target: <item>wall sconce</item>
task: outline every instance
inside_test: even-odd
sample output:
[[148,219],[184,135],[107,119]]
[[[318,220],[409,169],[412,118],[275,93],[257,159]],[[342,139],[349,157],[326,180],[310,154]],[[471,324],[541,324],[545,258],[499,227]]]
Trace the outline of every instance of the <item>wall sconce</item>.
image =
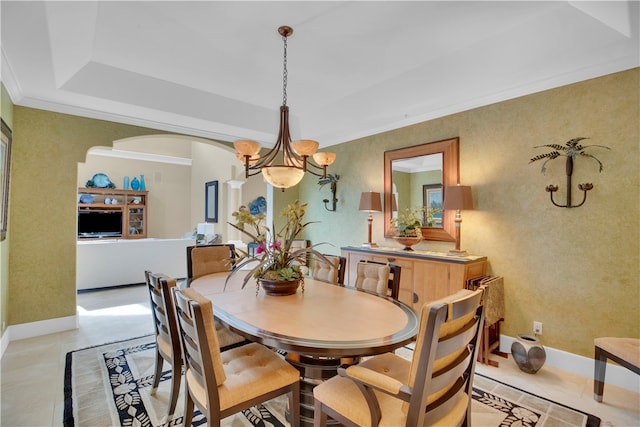
[[558,191],[559,187],[555,185],[549,185],[544,189],[550,193],[550,199],[552,204],[558,207],[569,208],[580,207],[585,203],[588,191],[594,188],[592,183],[582,183],[578,185],[578,188],[583,191],[583,199],[578,205],[572,205],[572,182],[573,162],[577,156],[589,157],[595,160],[599,165],[599,172],[603,171],[603,164],[594,156],[584,152],[587,147],[596,147],[610,149],[609,147],[598,145],[581,145],[580,142],[588,137],[577,137],[566,142],[564,146],[557,144],[551,144],[536,146],[534,148],[548,147],[554,149],[553,151],[533,157],[529,163],[542,159],[546,159],[542,166],[541,173],[546,173],[546,165],[549,161],[561,156],[567,157],[566,162],[567,189],[566,192],[566,205],[561,205],[555,202],[553,196],[554,192]]
[[362,244],[363,247],[367,247],[371,248],[379,246],[377,244],[372,242],[372,223],[373,221],[372,212],[382,212],[381,198],[380,193],[376,192],[362,192],[360,200],[359,209],[360,211],[369,212],[368,221],[368,242]]
[[320,178],[318,182],[321,189],[325,184],[330,184],[331,194],[332,192],[332,209],[328,208],[327,205],[330,201],[329,199],[322,199],[326,210],[330,211],[335,212],[337,203],[338,200],[336,196],[337,188],[337,182],[339,179],[339,175],[335,174],[329,174],[324,178]]
[[473,201],[470,187],[457,185],[445,187],[444,192],[443,210],[456,210],[455,220],[456,240],[455,248],[449,251],[448,255],[459,256],[466,256],[467,252],[460,249],[460,245],[461,235],[460,230],[462,221],[460,211],[463,210],[473,210]]

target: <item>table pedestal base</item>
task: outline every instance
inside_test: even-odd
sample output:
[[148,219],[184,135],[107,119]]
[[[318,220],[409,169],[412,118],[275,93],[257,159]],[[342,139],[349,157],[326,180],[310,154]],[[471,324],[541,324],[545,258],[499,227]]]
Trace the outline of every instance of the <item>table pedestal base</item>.
[[[293,353],[289,353],[285,359],[300,372],[300,404],[301,426],[313,426],[314,409],[313,388],[317,385],[330,378],[337,375],[337,369],[343,365],[350,365],[358,363],[359,358],[346,358],[316,357],[301,355]],[[328,417],[327,425],[336,426],[341,426],[338,422]],[[286,415],[289,420],[288,409]]]

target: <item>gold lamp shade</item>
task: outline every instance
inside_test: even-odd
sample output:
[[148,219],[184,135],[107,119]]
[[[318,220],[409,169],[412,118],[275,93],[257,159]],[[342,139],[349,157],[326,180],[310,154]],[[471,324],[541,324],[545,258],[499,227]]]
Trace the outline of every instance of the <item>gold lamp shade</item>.
[[313,157],[314,161],[320,165],[324,166],[328,166],[332,164],[335,160],[336,158],[336,153],[330,152],[320,152],[313,154]]
[[312,156],[317,151],[319,144],[317,141],[311,140],[300,140],[298,141],[294,141],[291,143],[292,147],[296,153],[302,156]]
[[[234,147],[238,153],[242,156],[248,156],[252,157],[258,153],[261,148],[260,144],[255,141],[249,140],[238,140],[233,143]],[[242,160],[244,163],[244,158]]]
[[302,179],[304,175],[305,171],[293,166],[266,166],[262,168],[262,173],[267,182],[273,186],[279,188],[289,188],[298,184]]

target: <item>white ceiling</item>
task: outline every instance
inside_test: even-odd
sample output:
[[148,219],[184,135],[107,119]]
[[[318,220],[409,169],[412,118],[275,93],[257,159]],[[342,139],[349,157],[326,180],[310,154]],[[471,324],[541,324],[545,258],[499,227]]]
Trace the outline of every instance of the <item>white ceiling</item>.
[[295,29],[288,41],[288,102],[292,118],[292,138],[317,139],[323,147],[511,98],[639,66],[638,2],[507,1],[319,2],[221,1],[59,2],[16,2],[1,0],[2,79],[14,104],[131,124],[228,141],[249,137],[269,146],[277,139],[279,108],[282,102],[283,43],[276,29],[283,24]]

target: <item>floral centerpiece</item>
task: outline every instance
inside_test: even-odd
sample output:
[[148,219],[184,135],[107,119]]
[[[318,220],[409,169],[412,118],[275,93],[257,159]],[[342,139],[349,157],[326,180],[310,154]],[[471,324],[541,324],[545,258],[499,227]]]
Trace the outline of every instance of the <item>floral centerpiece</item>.
[[[297,201],[289,205],[281,212],[281,216],[286,217],[286,223],[280,231],[276,233],[264,225],[265,213],[252,214],[245,206],[241,206],[238,211],[232,214],[237,222],[229,224],[251,238],[258,246],[255,252],[256,258],[249,257],[245,252],[236,263],[236,268],[232,271],[227,280],[243,266],[248,265],[252,266],[245,278],[243,284],[243,288],[252,276],[260,283],[268,294],[277,295],[284,295],[295,293],[306,272],[306,267],[300,265],[306,264],[306,257],[311,254],[326,262],[323,256],[312,247],[291,250],[292,243],[311,222],[303,222],[307,204],[301,204]],[[253,262],[258,264],[253,266]]]
[[401,237],[406,236],[421,237],[422,235],[421,229],[422,223],[420,218],[424,210],[423,208],[406,208],[405,210],[399,213],[397,217],[391,219],[391,225],[396,230],[395,235]]
[[422,223],[420,218],[425,209],[422,208],[406,208],[404,211],[400,212],[397,217],[391,219],[391,225],[395,231],[394,239],[405,246],[403,250],[412,251],[411,245],[412,246],[418,243],[422,240],[422,233],[421,229]]

